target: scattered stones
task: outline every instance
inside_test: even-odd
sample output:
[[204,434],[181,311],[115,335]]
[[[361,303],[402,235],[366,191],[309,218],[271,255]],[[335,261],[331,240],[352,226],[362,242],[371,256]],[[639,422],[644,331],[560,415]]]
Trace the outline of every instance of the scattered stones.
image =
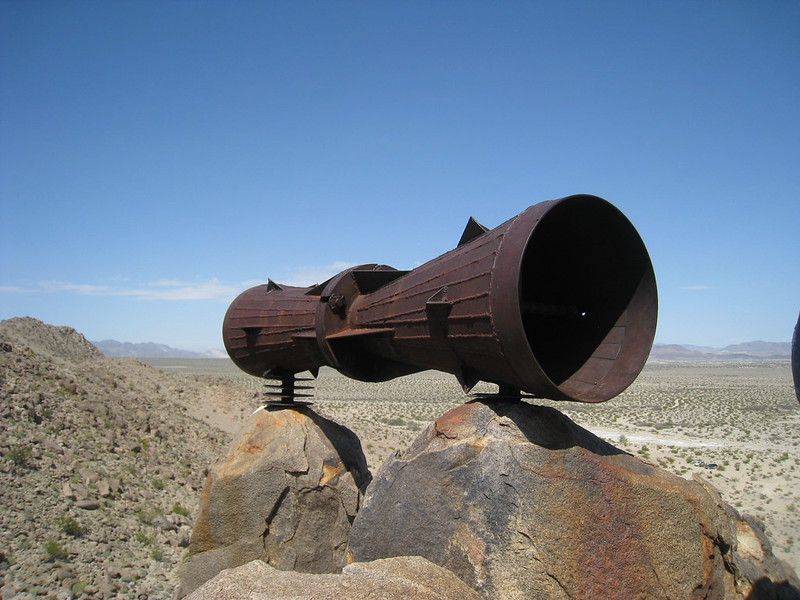
[[43,443],[44,448],[53,452],[60,454],[64,452],[60,444],[58,444],[55,440],[48,438]]
[[81,479],[84,485],[89,486],[96,482],[99,478],[99,474],[95,471],[86,467],[82,467],[77,469],[77,474]]
[[74,573],[72,569],[68,567],[63,567],[63,566],[56,569],[53,573],[53,577],[57,580],[62,581],[66,579],[74,579]]
[[188,548],[190,544],[190,532],[189,528],[181,528],[177,536],[173,539],[176,545],[182,548]]
[[85,485],[81,483],[64,482],[62,485],[62,492],[64,496],[76,501],[83,501],[89,499],[90,492],[89,488]]
[[97,492],[101,497],[107,498],[112,495],[110,483],[105,479],[103,479],[98,481],[96,486]]
[[163,531],[177,531],[178,528],[176,524],[164,516],[158,516],[153,520],[151,524],[155,527],[159,528]]

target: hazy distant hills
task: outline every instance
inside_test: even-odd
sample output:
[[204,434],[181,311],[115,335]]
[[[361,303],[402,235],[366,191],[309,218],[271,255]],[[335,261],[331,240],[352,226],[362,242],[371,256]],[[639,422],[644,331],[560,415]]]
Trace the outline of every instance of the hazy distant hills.
[[[649,360],[662,361],[690,362],[697,361],[750,360],[788,360],[791,356],[791,342],[775,342],[753,341],[719,348],[700,346],[668,344],[654,344]],[[178,349],[163,344],[153,343],[139,343],[121,342],[114,340],[105,340],[93,343],[106,357],[166,358],[226,358],[227,354],[222,350],[211,350],[201,353]]]
[[685,345],[665,344],[655,344],[650,355],[650,360],[659,361],[674,361],[683,362],[706,361],[745,360],[787,360],[791,358],[791,342],[775,342],[753,341],[726,346],[722,348],[716,348]]
[[166,345],[151,342],[141,343],[122,342],[115,340],[91,341],[106,357],[127,358],[133,357],[140,358],[224,358],[228,355],[222,350],[211,350],[201,353],[178,349]]

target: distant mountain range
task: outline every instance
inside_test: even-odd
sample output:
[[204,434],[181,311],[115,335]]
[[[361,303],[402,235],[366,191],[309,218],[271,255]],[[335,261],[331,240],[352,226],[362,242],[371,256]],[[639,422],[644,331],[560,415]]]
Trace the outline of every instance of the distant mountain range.
[[709,361],[751,360],[787,360],[791,358],[791,342],[775,342],[754,341],[730,345],[723,348],[717,348],[701,346],[666,344],[655,344],[648,360],[655,361],[696,362]]
[[91,341],[106,357],[129,358],[135,357],[140,358],[228,358],[225,350],[213,349],[201,353],[178,349],[166,345],[151,342],[143,343],[120,342],[116,340]]
[[[774,342],[754,341],[717,348],[702,346],[667,344],[655,344],[648,360],[657,361],[673,361],[678,362],[740,360],[788,360],[791,356],[791,342]],[[200,353],[173,348],[164,344],[119,342],[115,340],[105,340],[91,343],[101,350],[104,355],[110,357],[167,358],[228,358],[225,350],[215,349]]]

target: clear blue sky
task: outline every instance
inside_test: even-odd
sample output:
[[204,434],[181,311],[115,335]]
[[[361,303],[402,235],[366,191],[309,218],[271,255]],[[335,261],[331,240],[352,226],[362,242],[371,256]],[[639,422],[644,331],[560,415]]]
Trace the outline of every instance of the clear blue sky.
[[346,265],[376,262],[409,269],[455,246],[469,215],[492,228],[534,203],[577,193],[598,194],[618,206],[637,227],[653,259],[661,297],[657,342],[720,346],[747,340],[789,341],[800,307],[800,2],[792,0],[475,2],[458,0],[361,2],[2,0],[0,14],[0,318],[29,315],[56,325],[71,325],[93,340],[154,341],[193,350],[221,347],[221,321],[230,300],[242,289],[267,280],[306,285],[321,281]]

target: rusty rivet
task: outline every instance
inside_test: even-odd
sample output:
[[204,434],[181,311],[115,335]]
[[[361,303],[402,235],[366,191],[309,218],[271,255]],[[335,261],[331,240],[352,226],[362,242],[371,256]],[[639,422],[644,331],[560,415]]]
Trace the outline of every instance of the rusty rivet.
[[335,313],[340,313],[344,311],[346,307],[346,300],[344,296],[340,293],[334,293],[329,297],[328,302],[329,308]]

